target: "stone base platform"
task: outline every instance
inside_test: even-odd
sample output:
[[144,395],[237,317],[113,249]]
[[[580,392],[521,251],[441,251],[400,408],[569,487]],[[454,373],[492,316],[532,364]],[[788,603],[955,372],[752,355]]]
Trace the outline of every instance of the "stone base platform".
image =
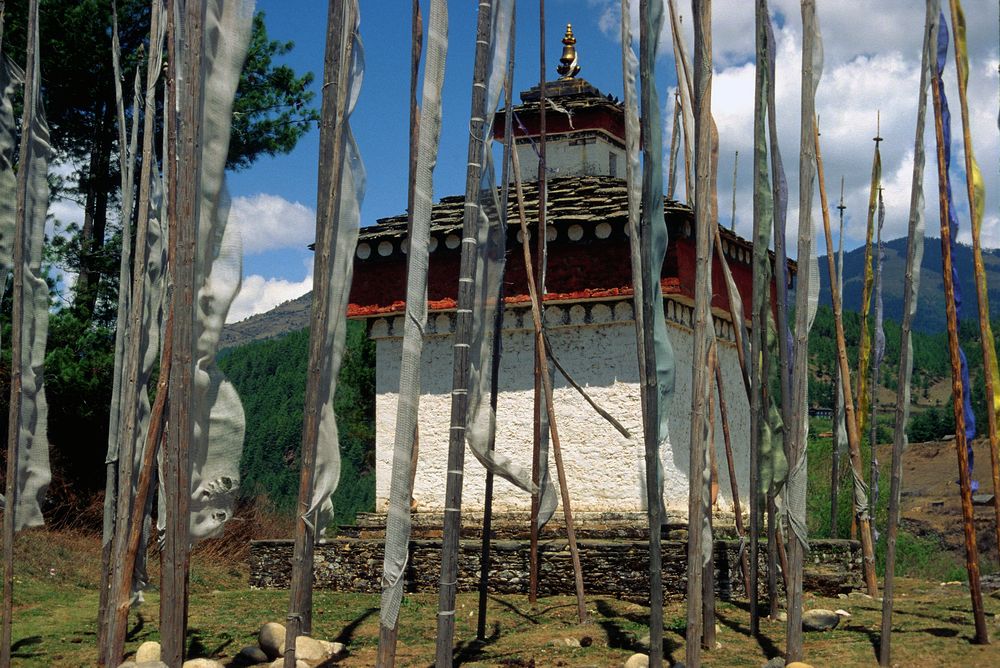
[[[649,540],[613,539],[578,539],[586,592],[590,594],[644,602],[649,598],[648,558]],[[379,538],[337,538],[316,546],[314,557],[314,586],[320,590],[379,593],[383,561],[383,541]],[[805,564],[804,588],[808,591],[819,591],[829,595],[844,593],[861,587],[861,556],[859,542],[844,540],[813,540]],[[490,591],[503,594],[528,594],[528,541],[520,539],[494,539],[491,544]],[[251,588],[289,588],[293,542],[288,540],[266,540],[251,542],[250,583]],[[571,558],[566,540],[549,537],[540,543],[540,595],[569,595],[575,592]],[[432,592],[438,589],[441,541],[437,539],[413,539],[411,543],[405,584],[407,592]],[[714,547],[716,587],[719,596],[724,599],[745,597],[738,561],[739,542],[734,540],[716,540]],[[664,595],[668,598],[683,598],[686,592],[687,541],[666,539],[662,541]],[[479,583],[481,540],[462,539],[460,543],[458,586],[460,591],[475,591]],[[761,585],[766,588],[766,577],[761,576]]]

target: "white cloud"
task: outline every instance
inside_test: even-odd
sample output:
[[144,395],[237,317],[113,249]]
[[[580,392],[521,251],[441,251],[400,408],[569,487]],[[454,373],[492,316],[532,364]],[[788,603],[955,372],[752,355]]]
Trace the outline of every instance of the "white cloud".
[[310,208],[298,202],[291,202],[279,196],[265,193],[260,193],[247,197],[233,197],[230,211],[229,222],[240,228],[245,254],[250,255],[282,248],[303,248],[314,240],[315,232],[315,212]]
[[[924,4],[905,0],[883,0],[876,4],[860,0],[817,3],[826,61],[817,93],[817,111],[820,115],[826,184],[832,208],[838,202],[840,177],[844,176],[848,248],[863,241],[877,112],[882,116],[880,128],[887,239],[903,236],[907,230],[924,19]],[[737,232],[748,237],[751,228],[754,59],[754,2],[715,2],[713,16],[714,71],[712,109],[720,131],[719,202],[729,202],[734,151],[740,151],[737,192]],[[1000,138],[997,126],[998,84],[997,7],[967,4],[970,77],[968,88],[971,130],[976,156],[986,181],[987,199],[982,235],[983,246],[1000,247],[1000,175],[995,167],[1000,161]],[[798,217],[798,163],[800,123],[801,22],[799,0],[771,0],[777,44],[776,93],[778,133],[789,187],[788,234],[793,249]],[[952,113],[952,184],[960,221],[959,241],[969,242],[970,236],[964,173],[964,153],[952,41],[944,81]],[[924,182],[928,234],[938,234],[936,155],[931,104],[928,100],[928,119],[924,139],[927,161]],[[597,24],[611,42],[619,42],[618,3],[611,0],[589,0],[597,10]],[[660,72],[672,79],[673,64],[670,30],[666,23],[661,42]],[[688,47],[693,43],[689,3],[677,2]],[[671,90],[662,95],[665,123],[670,124],[673,103]],[[683,199],[683,167],[679,168],[678,194]],[[633,26],[637,27],[638,2],[632,2]],[[815,197],[814,223],[820,221],[819,198]],[[722,221],[728,225],[728,207],[722,206]],[[669,124],[664,137],[669,142]]]
[[256,314],[265,312],[280,304],[301,296],[313,288],[313,279],[311,273],[301,281],[296,282],[278,278],[267,278],[257,274],[244,277],[241,289],[231,307],[226,322],[231,323],[240,321]]

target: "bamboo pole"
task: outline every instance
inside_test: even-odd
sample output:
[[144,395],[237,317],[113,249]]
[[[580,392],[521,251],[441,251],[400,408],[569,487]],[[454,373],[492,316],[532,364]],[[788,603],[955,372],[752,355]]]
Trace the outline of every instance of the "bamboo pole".
[[981,589],[972,497],[963,406],[963,389],[959,348],[957,314],[951,252],[951,231],[949,219],[948,177],[946,164],[941,92],[942,82],[936,67],[932,82],[938,166],[940,222],[944,287],[952,381],[953,410],[955,418],[955,441],[958,463],[966,557],[966,562],[975,627],[974,644],[985,644],[989,642]]
[[[531,496],[529,572],[529,602],[534,605],[537,601],[537,594],[540,568],[538,540],[539,536],[538,517],[539,513],[541,473],[541,441],[549,435],[543,432],[542,421],[543,399],[542,375],[549,376],[549,370],[545,355],[537,352],[542,343],[540,338],[536,335],[533,387],[533,431],[532,472],[533,492]],[[539,128],[537,181],[538,185],[538,219],[536,247],[537,251],[537,268],[534,276],[536,292],[543,297],[545,292],[547,183],[546,162],[546,62],[545,35],[545,0],[539,0]]]
[[342,313],[329,314],[329,267],[335,245],[334,234],[340,223],[340,201],[345,164],[346,118],[353,47],[352,34],[358,5],[350,1],[329,3],[327,39],[324,63],[324,79],[330,83],[324,86],[320,143],[320,155],[313,300],[310,330],[309,356],[302,441],[301,462],[289,610],[286,629],[285,668],[295,668],[295,637],[311,632],[311,596],[313,577],[313,551],[316,532],[320,528],[314,526],[315,517],[308,516],[313,491],[321,406],[324,402],[326,389],[319,386],[327,353],[325,342],[330,317],[344,317]]
[[441,571],[437,627],[436,662],[437,668],[447,668],[452,665],[455,624],[455,603],[457,584],[458,552],[461,524],[461,504],[468,404],[469,362],[469,345],[472,335],[472,307],[474,300],[475,243],[479,209],[478,203],[484,149],[483,132],[486,112],[486,74],[491,18],[490,2],[480,2],[478,14],[466,180],[463,239],[458,287],[458,299],[453,351],[453,388],[451,396],[451,418],[445,500],[445,513],[441,557]]
[[2,631],[0,631],[0,666],[9,666],[11,658],[14,564],[15,515],[17,506],[17,464],[20,452],[22,368],[22,331],[24,318],[24,249],[28,224],[27,215],[28,184],[32,129],[37,111],[38,92],[36,88],[38,35],[38,0],[29,0],[28,13],[26,60],[24,87],[24,105],[19,156],[21,168],[17,173],[16,212],[13,246],[12,346],[7,455],[7,472],[3,518],[3,562],[4,566]]
[[675,92],[670,148],[669,153],[667,198],[673,201],[676,185],[677,154],[680,146],[679,138],[680,132],[680,94]]
[[879,647],[879,662],[882,667],[891,665],[891,629],[894,598],[894,584],[896,549],[902,479],[902,457],[906,439],[906,428],[909,414],[910,394],[913,367],[911,329],[916,310],[924,239],[924,193],[923,189],[925,158],[924,146],[925,140],[926,98],[929,76],[938,39],[939,1],[926,2],[926,11],[918,107],[915,136],[914,161],[908,227],[908,240],[904,280],[903,311],[901,330],[890,488],[881,628]]
[[[545,407],[549,420],[553,456],[556,466],[569,546],[573,565],[578,617],[580,623],[587,622],[587,614],[581,564],[576,539],[567,480],[561,452],[561,446],[554,409],[553,390],[551,376],[547,373],[542,373],[542,385]],[[542,326],[541,297],[535,288],[529,243],[529,237],[524,206],[524,199],[520,176],[520,166],[517,152],[512,150],[513,167],[525,265],[536,341],[538,342],[538,356],[540,364],[545,362],[545,334]]]
[[[743,519],[730,432],[727,406],[724,394],[724,383],[721,366],[716,358],[715,371],[715,378],[718,397],[718,403],[724,441],[731,492],[733,501],[736,529],[741,541],[745,540],[746,534]],[[749,556],[745,548],[741,553],[741,568],[744,586],[747,593],[751,590],[750,579]]]
[[[831,281],[831,297],[833,302],[838,360],[841,376],[845,380],[842,384],[845,418],[852,471],[855,478],[860,478],[863,465],[861,458],[860,445],[861,440],[852,394],[842,314],[842,298],[837,284]],[[868,594],[877,597],[877,583],[875,570],[874,549],[870,527],[870,521],[864,508],[855,503],[855,514],[860,529],[859,533],[862,546],[864,577]],[[832,237],[822,158],[819,141],[818,127],[814,125],[814,136],[817,172],[821,202],[821,207],[827,250],[828,271],[830,276],[836,275]]]
[[[1000,435],[998,431],[998,406],[996,380],[993,374],[997,355],[991,329],[987,279],[983,263],[980,229],[984,202],[977,201],[976,184],[972,174],[980,172],[974,163],[967,95],[968,66],[966,58],[962,58],[959,51],[959,41],[956,37],[954,45],[958,75],[958,86],[965,153],[965,168],[970,212],[974,212],[971,229],[974,260],[973,264],[976,288],[985,390],[985,399],[991,460],[991,470],[995,499],[994,503],[995,527],[998,553],[1000,557],[1000,501],[995,500],[1000,494]],[[964,18],[958,0],[949,0],[952,22],[957,32],[964,29]]]
[[[494,472],[487,468],[486,478],[482,538],[477,628],[477,640],[485,642],[486,634],[488,583],[490,566],[490,548],[492,536],[492,505],[494,482]],[[504,142],[503,149],[501,210],[505,228],[507,223],[509,194],[509,168],[514,144],[513,139],[513,121],[512,104],[515,34],[515,8],[512,6],[510,41],[505,86]],[[496,414],[498,404],[500,363],[502,351],[501,341],[504,305],[504,283],[500,280],[494,323],[491,381],[491,411]],[[495,428],[490,431],[489,451],[494,452],[496,435]]]

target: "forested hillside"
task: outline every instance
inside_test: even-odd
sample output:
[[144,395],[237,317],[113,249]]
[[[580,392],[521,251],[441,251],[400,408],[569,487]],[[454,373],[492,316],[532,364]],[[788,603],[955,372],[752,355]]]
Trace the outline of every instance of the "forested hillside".
[[[951,374],[947,332],[930,334],[916,331],[912,333],[913,357],[912,401],[915,405],[909,427],[911,440],[920,441],[939,437],[954,432],[954,418],[951,410],[949,381]],[[810,358],[813,374],[809,389],[809,404],[816,407],[831,407],[833,402],[834,372],[837,361],[835,330],[832,309],[823,305],[818,310],[814,326],[810,335]],[[985,387],[978,323],[974,321],[962,321],[959,333],[962,347],[967,358],[972,386],[972,403],[978,424],[986,426]],[[901,327],[897,321],[885,320],[886,352],[880,371],[879,386],[892,391],[892,400],[882,400],[887,409],[893,405],[897,385]],[[858,313],[844,312],[844,326],[851,374],[856,373],[860,331],[860,317]],[[1000,341],[1000,320],[994,320],[993,327],[996,346]],[[873,319],[869,318],[869,331],[873,329]]]
[[[261,496],[267,498],[276,510],[291,512],[297,498],[309,332],[305,328],[276,339],[254,342],[221,352],[219,364],[240,393],[246,416],[246,437],[241,464],[240,501],[249,501]],[[348,327],[347,344],[335,399],[342,456],[341,480],[334,498],[336,524],[352,523],[357,512],[372,510],[374,502],[374,344],[367,338],[363,322],[351,322]]]

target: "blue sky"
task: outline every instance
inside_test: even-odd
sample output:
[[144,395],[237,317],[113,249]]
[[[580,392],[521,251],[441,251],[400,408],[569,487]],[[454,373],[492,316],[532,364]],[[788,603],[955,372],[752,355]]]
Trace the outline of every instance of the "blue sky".
[[[905,234],[910,188],[924,4],[903,0],[883,0],[876,15],[865,0],[820,3],[819,16],[827,57],[817,99],[824,137],[824,156],[831,199],[842,174],[847,178],[847,248],[862,240],[876,111],[881,110],[887,239]],[[310,290],[312,254],[304,248],[313,239],[318,131],[312,130],[289,155],[259,160],[251,169],[229,176],[235,216],[244,233],[244,287],[229,320],[237,320]],[[362,212],[362,225],[405,211],[409,88],[410,0],[361,0],[361,29],[366,55],[365,81],[351,122],[369,175]],[[719,188],[723,222],[728,224],[734,151],[739,150],[737,231],[746,237],[750,228],[750,168],[753,91],[753,3],[716,0],[713,19],[715,42],[713,112],[720,131]],[[969,35],[971,59],[970,101],[977,154],[987,180],[988,197],[984,244],[1000,246],[998,155],[1000,151],[997,128],[997,8],[995,3],[966,2],[970,18]],[[554,80],[566,22],[573,24],[582,66],[581,75],[605,93],[622,96],[616,0],[547,0],[547,77]],[[463,193],[476,2],[449,1],[450,40],[445,83],[441,151],[435,174],[435,198]],[[772,0],[778,44],[778,124],[790,189],[789,234],[796,233],[799,74],[801,33],[797,0]],[[295,50],[284,59],[299,72],[312,71],[321,79],[327,0],[257,0],[273,39],[295,41]],[[518,2],[515,94],[537,83],[539,68],[538,2]],[[664,120],[669,123],[675,79],[669,29],[661,42],[658,78]],[[954,115],[953,179],[961,179],[961,136],[952,62],[946,74]],[[932,158],[924,178],[928,201],[933,205],[936,185]],[[689,3],[678,1],[689,49],[692,43]],[[927,208],[929,233],[936,234],[936,207]],[[960,211],[967,211],[962,196],[964,182],[955,181]],[[965,218],[959,240],[968,241],[968,222]],[[934,135],[926,134],[925,143],[931,149]]]

